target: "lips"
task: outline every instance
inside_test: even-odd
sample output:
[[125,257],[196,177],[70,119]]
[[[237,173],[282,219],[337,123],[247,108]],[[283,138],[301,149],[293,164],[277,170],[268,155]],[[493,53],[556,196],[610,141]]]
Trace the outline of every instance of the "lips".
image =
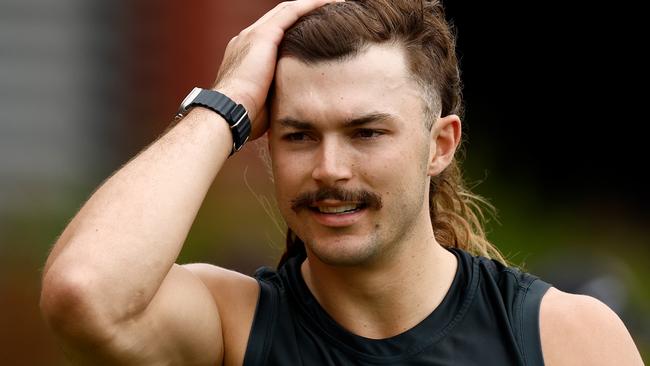
[[345,203],[347,204],[333,205],[329,204],[329,205],[320,204],[316,204],[310,207],[311,210],[316,211],[320,213],[327,214],[341,214],[350,213],[356,211],[365,207],[365,205],[356,203]]
[[316,202],[308,207],[308,211],[315,221],[324,226],[334,228],[339,228],[352,226],[359,221],[366,211],[367,206],[363,203],[349,202],[344,202],[333,200],[326,200],[324,201]]

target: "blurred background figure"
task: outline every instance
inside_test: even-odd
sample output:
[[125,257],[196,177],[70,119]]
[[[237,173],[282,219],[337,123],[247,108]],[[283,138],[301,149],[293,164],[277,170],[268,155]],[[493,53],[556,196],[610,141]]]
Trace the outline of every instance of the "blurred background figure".
[[[458,47],[465,86],[465,168],[468,182],[483,182],[474,190],[490,199],[499,210],[499,224],[492,220],[490,236],[514,265],[522,265],[562,290],[595,296],[620,314],[646,360],[650,355],[649,217],[647,185],[640,179],[648,153],[633,121],[646,113],[635,113],[635,96],[625,92],[634,76],[634,54],[620,59],[606,56],[611,48],[633,52],[632,23],[604,26],[598,19],[623,19],[625,9],[571,9],[540,12],[536,5],[510,1],[469,5],[448,1],[445,8],[458,29]],[[182,98],[193,87],[211,85],[227,41],[277,3],[270,0],[238,1],[234,0],[160,1],[3,0],[0,4],[0,358],[5,365],[64,365],[63,356],[41,320],[38,307],[41,270],[49,249],[66,224],[97,185],[167,128]],[[262,140],[232,158],[218,177],[195,222],[180,260],[210,262],[249,274],[260,265],[275,265],[282,248],[284,229],[273,205],[273,188],[258,154],[265,144]],[[215,208],[229,206],[231,215],[225,216]],[[246,215],[247,223],[233,220]]]

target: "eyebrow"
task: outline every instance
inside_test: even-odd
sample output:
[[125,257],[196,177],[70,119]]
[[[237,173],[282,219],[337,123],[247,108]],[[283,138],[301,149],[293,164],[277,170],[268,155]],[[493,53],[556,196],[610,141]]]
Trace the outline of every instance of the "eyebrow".
[[[379,112],[372,112],[352,119],[348,119],[343,122],[343,128],[350,128],[362,126],[370,123],[383,121],[394,118],[391,114]],[[298,120],[290,117],[279,118],[278,121],[282,126],[302,130],[311,130],[315,128],[312,122]]]

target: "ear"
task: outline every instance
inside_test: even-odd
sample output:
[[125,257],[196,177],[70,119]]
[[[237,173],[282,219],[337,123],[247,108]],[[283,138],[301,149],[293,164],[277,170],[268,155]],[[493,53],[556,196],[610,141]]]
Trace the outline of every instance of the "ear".
[[432,142],[430,146],[428,176],[435,176],[441,173],[452,161],[456,150],[460,143],[461,139],[462,127],[460,118],[456,115],[452,114],[445,117],[438,118],[431,130],[431,134]]

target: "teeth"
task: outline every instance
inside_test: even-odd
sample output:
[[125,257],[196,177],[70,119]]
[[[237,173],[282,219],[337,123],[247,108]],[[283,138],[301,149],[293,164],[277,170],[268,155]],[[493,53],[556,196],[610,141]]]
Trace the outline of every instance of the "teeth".
[[356,209],[357,209],[357,205],[352,204],[354,205],[348,205],[333,207],[318,207],[318,210],[323,213],[342,213],[348,211],[352,211]]

